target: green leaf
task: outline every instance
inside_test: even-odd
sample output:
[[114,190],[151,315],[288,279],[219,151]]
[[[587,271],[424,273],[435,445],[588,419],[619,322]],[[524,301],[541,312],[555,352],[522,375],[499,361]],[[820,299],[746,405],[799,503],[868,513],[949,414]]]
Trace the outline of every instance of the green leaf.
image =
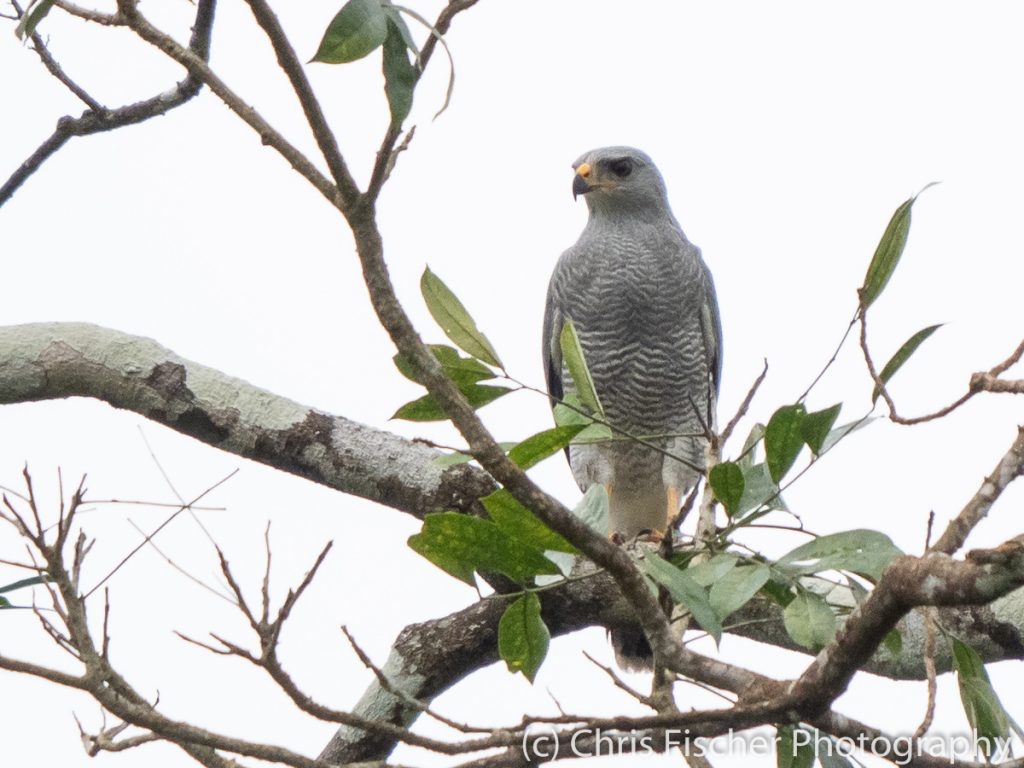
[[498,649],[500,657],[505,661],[510,672],[521,672],[532,683],[546,655],[550,641],[550,634],[540,615],[540,602],[534,592],[528,592],[508,606],[502,615],[498,628]]
[[509,458],[525,471],[541,461],[557,453],[569,445],[570,441],[585,429],[584,425],[567,425],[554,427],[531,436],[517,445],[509,451]]
[[520,585],[539,574],[560,574],[558,568],[537,549],[513,538],[492,522],[453,512],[427,513],[421,532],[409,537],[408,544],[412,549],[450,574],[470,585],[474,585],[473,572],[501,572]]
[[829,408],[819,411],[807,413],[801,422],[801,434],[804,441],[815,455],[820,455],[822,451],[822,446],[827,438],[841,410],[841,403],[837,403]]
[[796,643],[813,651],[818,651],[830,641],[836,630],[835,615],[824,599],[813,593],[802,590],[789,604],[785,609],[783,615],[784,624],[788,634]]
[[716,643],[720,641],[722,630],[721,624],[715,611],[710,604],[707,591],[682,570],[667,562],[654,553],[647,553],[639,563],[641,571],[663,586],[675,602],[683,606],[691,615],[697,623],[715,639]]
[[547,550],[570,553],[576,553],[577,549],[560,535],[549,528],[528,509],[517,501],[506,489],[500,489],[479,499],[495,524],[504,532],[515,539],[542,551]]
[[770,475],[767,464],[759,463],[744,469],[744,493],[739,503],[734,517],[740,517],[750,511],[764,506],[768,509],[786,510],[786,506],[779,494],[778,484],[773,481]]
[[316,62],[335,64],[346,63],[363,58],[383,44],[388,34],[388,18],[380,0],[348,0],[330,23],[312,60]]
[[785,609],[795,597],[790,585],[779,579],[771,578],[762,588],[761,593]]
[[25,11],[15,30],[16,36],[22,40],[33,35],[38,25],[49,12],[55,3],[55,0],[40,0]]
[[895,628],[889,631],[883,639],[882,643],[885,648],[894,658],[898,658],[902,652],[902,637],[898,629]]
[[[449,419],[447,415],[431,395],[426,395],[400,407],[390,418],[419,422],[442,421]],[[480,385],[470,385],[459,388],[473,408],[479,408],[512,391],[505,387]]]
[[488,364],[501,368],[503,367],[494,348],[484,334],[479,331],[464,306],[449,288],[427,266],[421,278],[421,292],[431,315],[451,341],[464,351]]
[[850,744],[842,745],[832,738],[823,736],[817,731],[820,737],[816,751],[818,762],[821,768],[854,768],[854,765],[844,752],[849,752],[850,748]]
[[968,721],[977,738],[977,746],[987,758],[997,753],[1009,737],[1010,718],[994,690],[981,658],[974,649],[955,638],[951,638],[953,662],[957,675],[962,704]]
[[[436,344],[427,346],[438,361],[444,372],[451,380],[460,385],[476,383],[480,381],[495,378],[495,372],[475,358],[465,357],[460,356],[457,350],[452,347],[445,345]],[[423,385],[422,379],[414,371],[410,362],[398,352],[393,358],[393,362],[401,374],[411,381]]]
[[813,739],[808,730],[791,725],[777,727],[777,768],[811,768],[816,757]]
[[765,425],[756,422],[751,429],[745,441],[739,457],[736,463],[745,470],[754,464],[757,453],[756,445],[764,438]]
[[743,495],[745,485],[742,469],[736,464],[732,462],[722,462],[712,467],[710,471],[708,480],[716,498],[721,502],[728,516],[731,517],[736,514]]
[[409,60],[408,47],[401,30],[389,16],[387,23],[388,32],[383,45],[383,55],[382,64],[385,81],[385,92],[389,105],[392,126],[399,127],[408,115],[412,105],[414,90],[419,74],[416,68]]
[[781,407],[775,411],[766,427],[764,436],[766,460],[772,480],[778,483],[794,463],[804,443],[802,431],[802,422],[806,415],[803,405],[796,404]]
[[0,593],[3,593],[27,587],[46,583],[49,579],[49,577],[44,575],[39,575],[32,577],[26,578],[1,587],[0,588]]
[[819,537],[796,548],[785,555],[776,563],[777,567],[793,575],[806,575],[829,570],[845,570],[860,574],[877,581],[882,572],[892,559],[902,553],[884,533],[866,529],[857,529]]
[[770,575],[770,570],[763,562],[750,565],[739,565],[731,569],[712,585],[710,589],[709,602],[719,618],[724,622],[728,616],[743,606],[756,595],[768,580]]
[[606,490],[602,484],[597,483],[590,486],[579,503],[573,508],[573,514],[576,516],[595,532],[603,536],[608,534],[609,518],[609,500]]
[[[432,463],[440,467],[447,467],[467,463],[474,460],[474,457],[469,453],[461,451],[454,451],[449,453],[440,454],[432,460]],[[498,444],[501,449],[506,452],[517,444],[513,442],[499,442]]]
[[865,275],[864,282],[858,292],[861,307],[865,310],[878,298],[892,275],[901,257],[908,238],[912,215],[912,207],[916,200],[925,190],[934,185],[934,182],[925,186],[922,190],[899,206],[892,216],[881,238]]
[[[885,365],[879,375],[883,384],[888,382],[924,341],[932,335],[942,324],[937,324],[922,329],[909,338],[889,360]],[[876,402],[881,393],[877,384],[872,393],[872,403]]]
[[563,401],[555,404],[553,411],[556,424],[560,426],[568,426],[579,425],[585,428],[570,442],[574,444],[601,442],[612,439],[613,435],[610,427],[606,424],[598,422],[582,411],[582,404],[577,396],[570,394],[563,397]]
[[563,360],[575,385],[576,392],[582,404],[599,416],[603,416],[603,412],[588,368],[585,361],[583,350],[581,345],[572,320],[567,318],[560,333],[559,340]]
[[710,587],[738,564],[739,558],[734,555],[722,553],[700,563],[687,566],[679,565],[685,569],[688,576],[701,586]]
[[420,52],[404,19],[398,9],[392,5],[388,4],[383,7],[388,19],[397,29],[403,41],[408,49],[413,52],[414,56],[418,59]]
[[865,417],[849,423],[842,425],[831,430],[821,446],[821,453],[827,452],[839,442],[850,434],[860,429],[877,420],[880,417]]

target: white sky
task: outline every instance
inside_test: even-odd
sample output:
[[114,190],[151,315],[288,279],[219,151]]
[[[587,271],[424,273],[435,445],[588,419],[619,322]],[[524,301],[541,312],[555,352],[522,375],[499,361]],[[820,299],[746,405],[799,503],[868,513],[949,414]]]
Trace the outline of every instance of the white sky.
[[[854,308],[856,288],[889,216],[899,203],[932,180],[944,182],[920,198],[904,263],[873,311],[872,342],[880,361],[921,326],[946,323],[895,380],[893,391],[905,413],[918,414],[957,397],[973,371],[989,368],[1019,343],[1024,159],[1024,51],[1018,41],[1024,9],[1014,2],[814,3],[485,0],[457,20],[449,36],[458,74],[452,107],[434,123],[447,73],[437,55],[412,110],[418,133],[382,197],[380,215],[389,263],[400,294],[428,340],[442,340],[418,298],[418,279],[426,262],[461,296],[514,373],[540,384],[539,334],[544,292],[553,262],[584,225],[585,206],[572,200],[570,162],[591,147],[623,142],[647,150],[664,173],[676,215],[716,275],[726,349],[720,420],[728,419],[766,357],[772,369],[752,412],[759,420],[799,395],[830,354]],[[301,402],[409,436],[453,440],[446,429],[387,422],[396,407],[419,393],[391,367],[392,348],[370,312],[348,232],[332,209],[211,95],[145,125],[70,142],[0,210],[0,246],[6,279],[1,322],[84,320],[155,338],[178,353]],[[238,466],[242,472],[211,498],[229,509],[202,516],[250,591],[258,587],[264,525],[271,520],[277,592],[297,582],[327,538],[337,546],[283,641],[283,661],[307,690],[335,707],[354,704],[369,678],[336,629],[344,622],[378,662],[402,625],[456,611],[475,595],[404,547],[419,524],[408,517],[235,458],[101,404],[77,400],[0,408],[0,483],[14,486],[27,459],[43,498],[53,501],[57,466],[67,479],[88,471],[93,497],[173,500],[140,437],[140,428],[183,495],[191,497]],[[228,607],[145,550],[111,581],[113,658],[132,683],[171,716],[316,755],[334,729],[298,715],[257,671],[186,646],[171,631],[251,640]],[[981,397],[944,422],[909,429],[878,423],[856,436],[787,494],[812,531],[881,528],[907,551],[920,551],[929,509],[941,524],[956,512],[1009,445],[1022,414],[1019,400]],[[493,666],[438,700],[442,712],[478,723],[511,722],[523,711],[553,711],[552,694],[569,711],[614,713],[629,703],[582,658],[580,648],[610,660],[602,632],[557,640],[535,687]],[[56,14],[41,27],[66,69],[107,105],[148,96],[180,79],[179,69],[127,34],[66,23]],[[95,730],[97,706],[38,681],[5,675],[0,737],[9,764],[86,765],[71,710]],[[218,12],[212,63],[224,78],[301,146],[312,148],[290,93],[244,3],[226,1]],[[58,116],[82,111],[6,28],[0,47],[0,97],[5,105],[0,174],[8,174],[49,134]],[[346,68],[311,64],[309,70],[356,176],[365,180],[386,116],[377,55]],[[898,732],[913,731],[924,709],[923,687],[865,678],[840,701],[844,712]],[[107,505],[82,518],[97,539],[88,573],[98,579],[139,540],[127,518],[148,529],[163,519],[159,510]],[[865,411],[871,386],[852,346],[809,400],[814,408],[844,401],[843,422]],[[519,439],[551,423],[544,399],[520,394],[483,411],[500,440]],[[276,4],[301,56],[310,57],[340,0]],[[215,582],[212,550],[194,523],[182,517],[157,542],[177,563]],[[0,651],[36,661],[62,664],[27,611],[4,613]],[[723,655],[778,676],[796,674],[808,660],[728,638]],[[972,546],[992,545],[1020,532],[1012,516],[1024,495],[1016,488],[977,531]],[[153,746],[100,760],[109,764],[175,767],[192,763],[173,747]],[[578,495],[565,463],[556,458],[536,470],[537,479],[571,505]],[[996,688],[1019,720],[1023,679],[1016,663],[992,668]],[[938,732],[966,730],[954,684],[940,687]],[[184,35],[192,5],[144,2],[141,9]],[[803,538],[745,539],[778,554]],[[2,534],[0,557],[20,554],[8,533]],[[417,1],[414,8],[432,19],[442,3]],[[427,762],[422,755],[399,749],[396,760]],[[712,703],[687,691],[684,706]],[[0,567],[0,585],[21,576]]]

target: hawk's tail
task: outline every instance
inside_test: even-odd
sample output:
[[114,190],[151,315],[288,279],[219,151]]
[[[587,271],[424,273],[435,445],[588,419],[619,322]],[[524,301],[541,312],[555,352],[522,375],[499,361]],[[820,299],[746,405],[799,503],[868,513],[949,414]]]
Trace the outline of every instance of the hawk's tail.
[[653,654],[649,644],[642,630],[638,627],[624,627],[610,630],[609,634],[618,666],[627,671],[650,671],[653,666]]

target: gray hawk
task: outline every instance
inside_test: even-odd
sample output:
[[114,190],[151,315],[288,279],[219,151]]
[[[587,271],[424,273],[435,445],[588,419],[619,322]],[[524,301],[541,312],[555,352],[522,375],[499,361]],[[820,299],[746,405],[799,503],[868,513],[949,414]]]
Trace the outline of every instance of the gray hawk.
[[[548,390],[554,401],[574,393],[574,384],[562,359],[559,337],[566,319],[572,319],[601,405],[617,439],[598,443],[571,445],[567,451],[573,474],[582,491],[597,483],[604,484],[609,496],[609,533],[632,537],[644,532],[663,532],[702,472],[707,429],[713,428],[721,368],[721,323],[712,279],[698,248],[688,241],[670,208],[663,179],[649,157],[635,148],[617,146],[588,151],[574,163],[573,195],[584,195],[590,215],[578,242],[562,254],[550,279],[543,330],[543,351]],[[611,634],[621,664],[640,667],[649,651],[641,634],[619,630]],[[648,445],[624,438],[622,433],[643,439]]]

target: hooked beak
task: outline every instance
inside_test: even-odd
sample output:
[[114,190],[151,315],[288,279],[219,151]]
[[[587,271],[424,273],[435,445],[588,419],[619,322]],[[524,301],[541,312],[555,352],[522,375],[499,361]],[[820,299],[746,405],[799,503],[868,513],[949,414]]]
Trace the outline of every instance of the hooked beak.
[[573,180],[572,189],[574,200],[580,195],[584,195],[592,191],[594,187],[590,185],[587,179],[592,174],[591,166],[587,163],[582,163],[577,167],[575,176]]

